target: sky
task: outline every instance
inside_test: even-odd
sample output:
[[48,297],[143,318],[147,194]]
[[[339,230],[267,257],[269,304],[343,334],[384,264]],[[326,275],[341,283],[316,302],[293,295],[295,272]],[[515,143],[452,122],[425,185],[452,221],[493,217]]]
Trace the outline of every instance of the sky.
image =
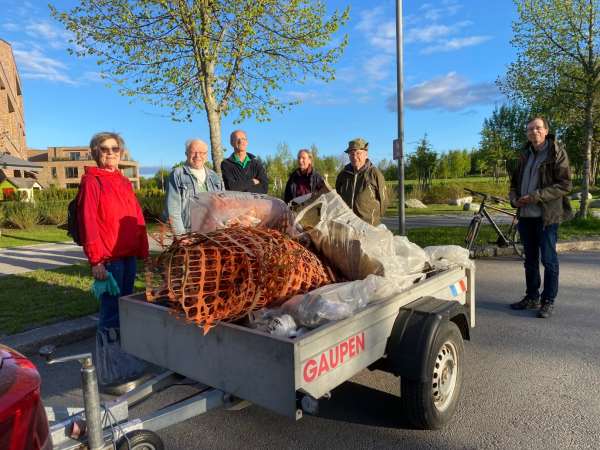
[[[70,34],[50,15],[46,0],[0,0],[0,38],[11,43],[20,75],[24,100],[27,145],[32,148],[87,145],[94,132],[106,130],[121,132],[133,157],[139,162],[142,175],[150,175],[159,167],[169,167],[184,159],[184,141],[196,137],[210,141],[205,113],[199,113],[190,124],[171,121],[167,110],[124,97],[100,77],[99,67],[93,59],[72,57],[67,51]],[[515,49],[510,45],[512,21],[516,18],[516,8],[511,0],[439,0],[428,2],[405,0],[403,4],[404,34],[404,144],[405,154],[413,153],[419,140],[426,134],[434,150],[441,153],[451,150],[478,147],[483,120],[505,100],[495,83],[515,57]],[[231,151],[228,140],[229,133],[239,127],[247,132],[250,152],[263,157],[275,154],[279,144],[287,143],[292,153],[315,144],[321,155],[341,155],[350,139],[363,136],[369,143],[369,158],[376,162],[392,158],[392,141],[397,137],[396,84],[395,1],[376,1],[325,1],[329,12],[350,6],[350,20],[335,38],[337,43],[345,33],[350,42],[336,65],[336,79],[328,84],[310,79],[305,84],[286,84],[278,95],[283,99],[300,100],[301,104],[283,113],[272,112],[270,122],[257,122],[252,118],[234,125],[235,112],[222,120],[223,145],[228,155]],[[63,12],[76,4],[75,0],[56,0],[51,3]]]

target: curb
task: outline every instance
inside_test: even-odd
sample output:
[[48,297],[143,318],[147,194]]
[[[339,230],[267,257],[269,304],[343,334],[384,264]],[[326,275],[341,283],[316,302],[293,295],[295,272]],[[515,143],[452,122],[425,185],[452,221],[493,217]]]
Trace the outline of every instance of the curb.
[[14,349],[23,354],[28,355],[36,354],[41,346],[49,344],[60,346],[70,344],[93,336],[96,330],[98,319],[98,315],[90,315],[75,319],[56,323],[36,328],[25,332],[7,336],[1,338],[0,343],[4,344]]
[[[600,250],[600,239],[593,240],[567,241],[557,243],[556,247],[557,253],[561,253],[573,251],[577,251]],[[512,247],[500,247],[493,245],[485,245],[476,247],[475,254],[476,258],[496,257],[507,256],[516,256],[516,253]]]

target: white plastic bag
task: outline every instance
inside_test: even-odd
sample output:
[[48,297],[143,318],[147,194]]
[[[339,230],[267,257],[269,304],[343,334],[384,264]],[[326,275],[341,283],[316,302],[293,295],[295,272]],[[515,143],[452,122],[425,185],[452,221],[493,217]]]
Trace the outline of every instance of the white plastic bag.
[[444,245],[442,246],[433,246],[425,247],[424,251],[427,255],[432,266],[441,270],[446,269],[453,265],[458,265],[465,268],[475,268],[475,264],[469,257],[469,251],[465,248],[455,245]]

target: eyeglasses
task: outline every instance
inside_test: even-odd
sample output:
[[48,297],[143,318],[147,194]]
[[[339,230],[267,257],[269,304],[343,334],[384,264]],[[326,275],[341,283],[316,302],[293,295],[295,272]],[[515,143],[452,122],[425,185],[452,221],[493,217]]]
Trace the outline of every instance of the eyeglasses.
[[545,127],[543,126],[537,126],[535,127],[527,128],[527,132],[540,131],[545,129]]
[[99,149],[103,154],[108,154],[112,152],[113,154],[117,154],[121,152],[122,149],[119,147],[112,147],[100,146]]

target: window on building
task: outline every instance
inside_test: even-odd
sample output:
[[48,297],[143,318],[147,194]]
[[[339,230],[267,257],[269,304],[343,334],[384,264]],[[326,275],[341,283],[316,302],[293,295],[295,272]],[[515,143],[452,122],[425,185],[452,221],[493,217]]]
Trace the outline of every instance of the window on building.
[[14,177],[17,178],[21,178],[22,176],[21,171],[19,170],[15,170],[13,171],[14,173]]
[[80,160],[80,153],[78,152],[70,152],[70,160],[72,160],[76,161]]
[[78,168],[76,167],[65,167],[65,177],[68,178],[78,178]]
[[10,113],[15,112],[14,106],[13,105],[7,93],[7,98],[8,112]]
[[77,189],[79,188],[79,184],[77,183],[66,183],[66,188],[69,189]]
[[57,178],[57,168],[55,167],[51,167],[51,175],[53,178]]

